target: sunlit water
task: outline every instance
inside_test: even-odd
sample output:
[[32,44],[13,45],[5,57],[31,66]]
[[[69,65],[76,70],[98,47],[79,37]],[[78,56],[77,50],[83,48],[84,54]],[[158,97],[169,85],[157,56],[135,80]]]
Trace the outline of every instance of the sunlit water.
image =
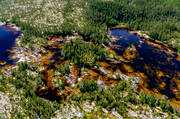
[[[8,26],[0,26],[0,62],[6,62],[6,64],[12,64],[14,63],[12,59],[9,58],[10,54],[9,50],[11,50],[15,43],[15,39],[22,33],[19,31],[17,31]],[[1,63],[0,67],[3,66]]]
[[[155,90],[156,89],[158,94],[159,93],[168,96],[169,98],[173,98],[177,100],[178,101],[180,101],[180,86],[178,86],[180,83],[180,61],[178,60],[178,56],[175,52],[171,52],[171,50],[167,48],[161,48],[156,46],[156,44],[150,43],[140,37],[140,36],[130,33],[130,31],[126,29],[112,29],[107,33],[116,38],[118,39],[114,40],[110,40],[111,45],[110,46],[117,54],[127,60],[129,62],[123,62],[125,63],[132,68],[135,72],[140,73],[144,75],[144,79],[143,79],[145,83],[142,86],[142,87],[146,85],[147,89],[151,91]],[[122,65],[118,64],[116,64],[120,66]],[[123,72],[129,72],[127,71],[123,70],[125,71]]]

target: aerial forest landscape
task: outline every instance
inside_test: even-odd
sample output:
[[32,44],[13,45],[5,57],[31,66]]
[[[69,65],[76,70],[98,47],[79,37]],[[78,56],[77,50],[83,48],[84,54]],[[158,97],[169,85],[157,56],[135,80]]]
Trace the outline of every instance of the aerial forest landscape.
[[0,0],[0,119],[180,119],[180,0]]

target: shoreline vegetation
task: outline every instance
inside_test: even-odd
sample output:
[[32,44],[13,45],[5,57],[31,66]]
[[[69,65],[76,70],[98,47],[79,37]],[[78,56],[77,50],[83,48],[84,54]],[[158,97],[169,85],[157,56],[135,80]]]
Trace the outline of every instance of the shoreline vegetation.
[[163,48],[171,49],[173,52],[178,53],[178,49],[177,48],[173,48],[172,46],[165,43],[161,41],[156,40],[152,38],[145,33],[144,32],[144,31],[137,30],[139,31],[137,31],[132,28],[127,27],[129,26],[121,25],[115,25],[117,26],[112,26],[108,27],[108,30],[115,29],[125,29],[130,30],[130,33],[137,35],[141,37],[141,39],[143,39],[147,41],[151,42],[155,44],[157,44],[161,46]]
[[20,31],[20,28],[15,25],[15,24],[3,22],[0,22],[0,26],[7,26],[11,28],[16,31]]
[[[0,108],[0,118],[38,118],[45,119],[62,117],[77,118],[138,118],[153,118],[157,117],[162,118],[180,118],[179,110],[171,105],[167,97],[160,97],[142,92],[137,92],[136,88],[132,86],[134,79],[126,76],[116,77],[118,84],[114,84],[110,77],[105,77],[108,79],[94,81],[90,74],[99,75],[97,72],[102,72],[102,69],[98,71],[102,59],[110,57],[108,52],[114,56],[113,51],[106,51],[106,46],[108,43],[107,28],[116,28],[111,26],[121,25],[121,28],[134,28],[135,32],[131,30],[131,33],[139,35],[152,43],[156,43],[161,47],[169,48],[174,52],[180,52],[180,43],[178,42],[180,31],[178,11],[180,4],[176,4],[179,0],[171,0],[176,3],[160,0],[156,1],[140,0],[133,0],[129,1],[123,0],[121,2],[117,0],[110,1],[100,0],[76,0],[72,1],[68,0],[61,0],[63,1],[53,0],[44,1],[38,0],[28,0],[15,2],[11,0],[6,1],[2,0],[0,4],[0,25],[10,24],[17,30],[21,30],[23,34],[19,37],[17,47],[12,52],[14,56],[18,50],[18,55],[14,58],[19,61],[15,68],[10,66],[5,67],[0,73],[0,94],[2,98],[0,102],[7,103],[8,107]],[[83,58],[79,57],[77,53],[82,53],[85,57]],[[110,82],[110,88],[105,87],[105,83]],[[81,76],[87,76],[87,79],[83,81]],[[70,47],[77,51],[75,52],[71,51]],[[60,100],[52,99],[57,96]],[[3,101],[3,97],[10,101]],[[62,49],[64,45],[68,49]],[[72,114],[66,114],[67,110]],[[99,74],[103,76],[105,74],[101,73]],[[92,63],[90,59],[94,59]],[[86,52],[83,54],[84,49]],[[35,94],[38,93],[39,97]]]

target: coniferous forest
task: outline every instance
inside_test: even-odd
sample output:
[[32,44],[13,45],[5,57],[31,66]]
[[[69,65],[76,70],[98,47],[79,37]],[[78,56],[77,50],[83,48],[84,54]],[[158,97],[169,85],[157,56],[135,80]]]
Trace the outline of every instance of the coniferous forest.
[[[0,118],[5,119],[22,119],[26,118],[33,119],[54,119],[73,118],[102,119],[107,118],[111,119],[118,118],[130,119],[138,118],[142,119],[169,118],[176,119],[180,118],[180,84],[179,80],[180,76],[179,64],[180,58],[180,0],[0,0],[0,22],[5,24],[5,26],[16,26],[21,30],[22,34],[18,38],[13,48],[9,49],[12,54],[8,57],[13,57],[15,63],[12,65],[7,64],[2,67],[0,63]],[[137,52],[139,49],[132,45],[124,49],[124,53],[121,57],[114,49],[123,49],[123,47],[116,47],[122,43],[114,45],[113,42],[117,41],[117,38],[112,37],[108,31],[119,26],[130,31],[144,34],[149,37],[147,38],[142,35],[138,37],[147,41],[153,47],[159,47],[153,51],[160,53],[167,53],[161,57],[167,56],[171,58],[158,62],[161,66],[162,62],[167,62],[167,67],[175,67],[166,70],[165,67],[157,68],[147,64],[139,64],[137,59],[135,64],[144,65],[146,72],[137,71],[131,64],[139,54]],[[175,70],[174,74],[165,74],[170,70]],[[149,77],[154,77],[154,79],[149,79]],[[177,64],[173,63],[177,60]],[[168,48],[174,50],[167,50]],[[141,78],[136,77],[141,76]]]

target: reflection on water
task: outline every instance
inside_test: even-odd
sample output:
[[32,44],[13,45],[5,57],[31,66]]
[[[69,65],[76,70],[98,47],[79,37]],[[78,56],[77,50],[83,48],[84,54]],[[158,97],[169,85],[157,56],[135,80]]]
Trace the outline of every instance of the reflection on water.
[[[110,46],[112,50],[113,50],[120,56],[126,60],[126,62],[122,62],[118,64],[119,68],[122,67],[122,64],[125,64],[131,67],[134,71],[138,73],[143,74],[143,83],[141,82],[138,87],[142,89],[146,87],[148,91],[162,94],[167,96],[171,99],[175,99],[176,101],[180,101],[180,65],[179,56],[174,52],[167,48],[158,47],[158,45],[147,41],[141,38],[140,36],[130,33],[132,31],[130,31],[126,29],[112,29],[107,33],[112,35],[111,36],[115,37],[110,40]],[[124,74],[125,73],[130,71],[128,71],[123,69]]]
[[10,52],[9,54],[8,50],[12,50],[11,49],[15,43],[15,39],[22,33],[19,31],[17,31],[13,29],[9,26],[8,26],[2,25],[4,26],[0,26],[0,60],[1,64],[0,62],[0,67],[5,65],[6,63],[9,64],[13,64],[13,60],[9,59],[9,58]]

